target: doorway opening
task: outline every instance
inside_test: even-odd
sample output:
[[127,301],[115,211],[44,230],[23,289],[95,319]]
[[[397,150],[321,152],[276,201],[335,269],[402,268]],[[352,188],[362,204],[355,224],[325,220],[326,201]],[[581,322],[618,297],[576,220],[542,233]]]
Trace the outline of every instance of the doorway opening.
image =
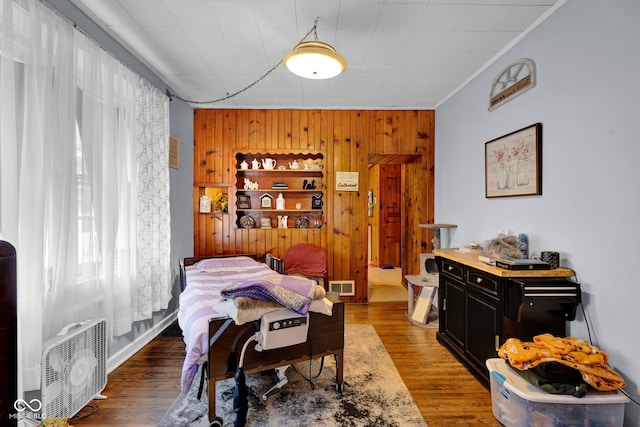
[[368,302],[397,301],[407,301],[407,288],[403,283],[404,269],[402,263],[403,244],[406,234],[406,165],[420,161],[421,156],[413,154],[404,155],[396,154],[380,155],[374,154],[369,156],[369,173],[368,180],[369,184],[368,201],[368,250],[369,258],[367,275],[368,279]]

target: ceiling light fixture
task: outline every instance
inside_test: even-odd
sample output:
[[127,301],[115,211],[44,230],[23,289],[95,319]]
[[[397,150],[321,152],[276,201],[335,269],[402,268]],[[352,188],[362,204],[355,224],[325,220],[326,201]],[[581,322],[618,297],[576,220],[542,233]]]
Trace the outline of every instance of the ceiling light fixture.
[[[236,96],[246,91],[264,79],[274,71],[284,62],[288,69],[295,74],[302,77],[312,79],[326,79],[334,77],[346,70],[347,66],[347,62],[345,58],[337,52],[333,47],[328,44],[318,41],[316,30],[319,18],[317,17],[314,22],[314,25],[307,33],[293,50],[285,55],[286,56],[256,80],[243,88],[232,93],[228,93],[224,96],[216,99],[200,101],[186,99],[174,94],[167,87],[166,94],[171,102],[174,98],[188,103],[195,104],[211,104],[221,102]],[[315,37],[315,41],[304,41],[313,31]]]
[[[317,35],[317,26],[319,18],[316,18],[313,27],[296,47],[291,51],[286,54],[283,61],[286,67],[293,73],[301,77],[311,79],[327,79],[335,77],[347,69],[347,60],[330,45],[326,43],[319,41]],[[313,31],[315,40],[311,41],[305,41],[306,37]]]

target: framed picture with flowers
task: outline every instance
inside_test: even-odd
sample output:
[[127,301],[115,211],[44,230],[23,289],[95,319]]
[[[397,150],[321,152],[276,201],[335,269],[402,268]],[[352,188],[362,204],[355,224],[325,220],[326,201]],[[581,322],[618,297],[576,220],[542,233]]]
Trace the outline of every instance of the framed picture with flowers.
[[485,198],[542,195],[542,168],[541,164],[542,158],[542,123],[536,123],[492,140],[485,143]]

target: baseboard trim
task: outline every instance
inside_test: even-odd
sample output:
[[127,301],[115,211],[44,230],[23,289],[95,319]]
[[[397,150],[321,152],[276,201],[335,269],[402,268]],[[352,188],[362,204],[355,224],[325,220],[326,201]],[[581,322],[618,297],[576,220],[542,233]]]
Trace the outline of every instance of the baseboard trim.
[[139,351],[161,333],[177,319],[178,310],[175,310],[151,328],[146,331],[134,341],[107,359],[107,374],[109,374]]

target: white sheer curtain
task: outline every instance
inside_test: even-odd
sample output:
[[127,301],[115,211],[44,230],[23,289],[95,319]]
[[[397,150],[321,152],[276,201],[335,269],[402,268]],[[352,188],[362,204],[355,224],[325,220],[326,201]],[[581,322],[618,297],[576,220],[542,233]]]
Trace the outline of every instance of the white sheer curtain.
[[[18,255],[18,342],[22,365],[21,372],[26,384],[33,388],[39,387],[39,369],[43,335],[43,313],[46,290],[51,284],[52,271],[45,263],[46,253],[60,243],[49,235],[49,215],[54,208],[66,208],[52,206],[54,187],[69,178],[69,162],[59,163],[69,142],[73,141],[74,112],[73,101],[75,91],[73,81],[73,31],[68,25],[40,4],[33,1],[21,1],[3,0],[0,54],[0,200],[1,209],[0,232],[4,238],[15,245]],[[69,221],[76,219],[69,213]]]
[[[74,295],[68,295],[69,288],[62,283],[55,290],[55,297],[65,300],[67,317],[61,326],[70,322],[95,317],[95,313],[101,313],[115,336],[130,331],[136,301],[131,297],[137,293],[135,275],[136,228],[136,172],[135,93],[137,77],[84,35],[75,32],[77,94],[75,98],[77,131],[74,156],[78,163],[74,171],[75,179],[72,186],[79,193],[72,200],[78,213],[77,230],[72,230],[67,234],[79,236],[72,244],[76,247],[78,271]],[[62,270],[64,263],[73,263],[66,255],[60,254]],[[48,337],[61,325],[52,325]],[[59,306],[56,302],[49,307],[53,311]],[[48,318],[56,315],[52,312],[44,314]]]
[[170,234],[169,171],[167,166],[169,155],[168,99],[161,92],[143,79],[139,79],[137,98],[138,175],[139,183],[137,196],[139,201],[138,218],[138,291],[136,321],[151,318],[151,312],[166,308],[171,296],[170,256],[169,251]]
[[168,98],[120,63],[41,2],[34,0],[1,0],[0,35],[0,237],[16,245],[18,256],[19,389],[28,390],[40,388],[40,362],[43,341],[54,335],[67,324],[90,318],[105,317],[112,337],[131,332],[133,321],[149,319],[153,311],[166,308],[170,297],[169,239],[168,108]]

